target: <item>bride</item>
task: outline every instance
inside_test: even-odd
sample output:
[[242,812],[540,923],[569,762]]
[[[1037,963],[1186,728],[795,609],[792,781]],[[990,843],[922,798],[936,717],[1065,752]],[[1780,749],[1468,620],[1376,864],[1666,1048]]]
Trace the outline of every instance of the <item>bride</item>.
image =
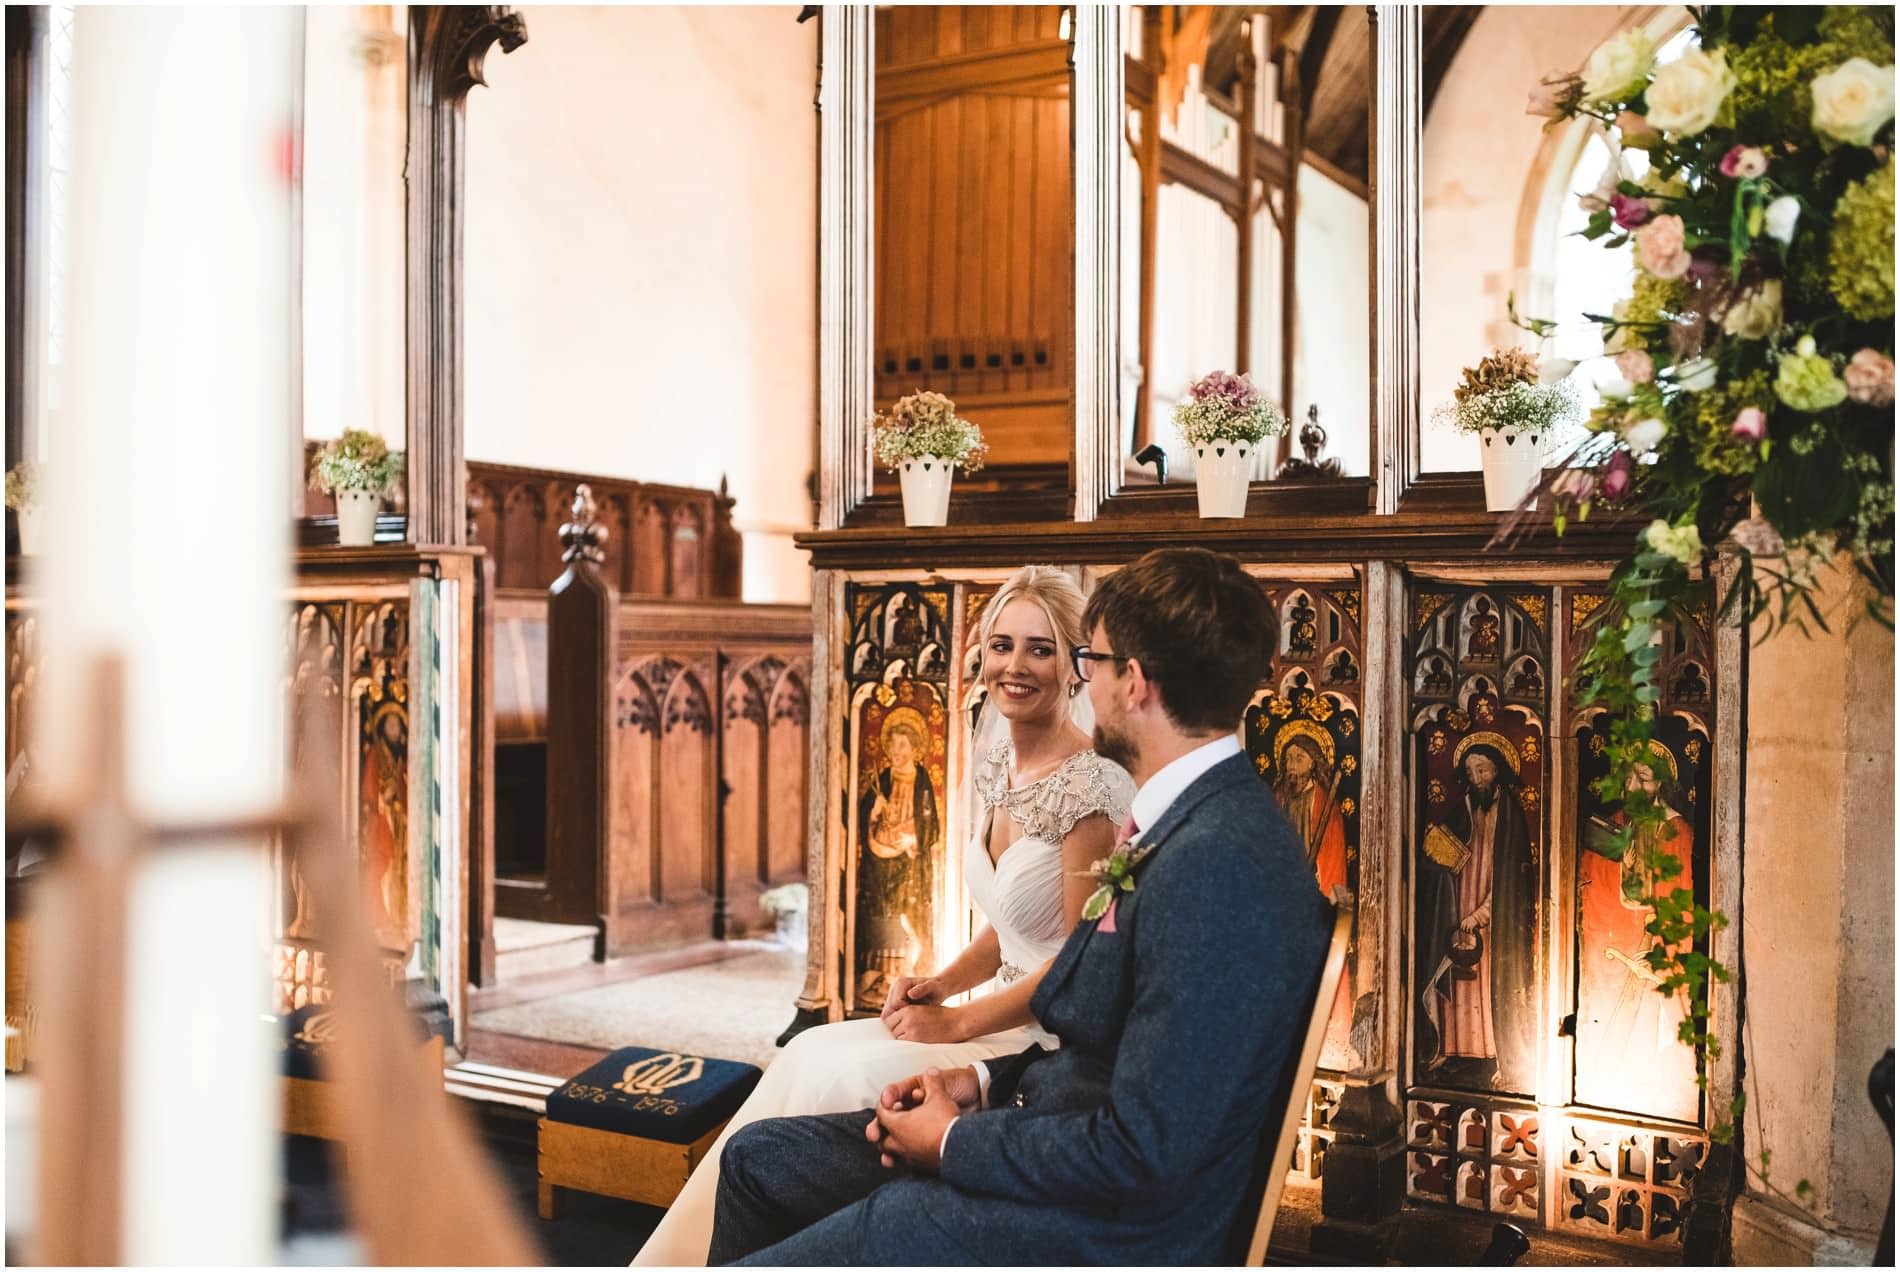
[[[738,1127],[762,1118],[869,1108],[885,1085],[934,1066],[948,1068],[1022,1051],[1034,1042],[1052,1048],[1056,1040],[1036,1025],[1028,1004],[1049,963],[1077,922],[1092,885],[1088,865],[1109,855],[1135,789],[1126,771],[1091,750],[1087,698],[1072,666],[1071,649],[1086,642],[1081,626],[1084,597],[1072,579],[1052,566],[1026,566],[1009,577],[980,616],[977,677],[988,698],[973,746],[973,832],[964,852],[966,888],[987,922],[969,946],[932,976],[894,978],[880,1017],[844,1021],[804,1031],[773,1061],[634,1260],[635,1265],[703,1266],[707,1257],[721,1150]],[[993,981],[993,992],[956,1006],[947,1000]],[[984,741],[999,718],[1006,736]]]

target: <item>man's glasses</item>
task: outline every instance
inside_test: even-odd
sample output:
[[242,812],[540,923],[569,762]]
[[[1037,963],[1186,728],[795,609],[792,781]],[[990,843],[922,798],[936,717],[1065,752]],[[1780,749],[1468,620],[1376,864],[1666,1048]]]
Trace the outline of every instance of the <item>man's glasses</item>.
[[1086,682],[1092,679],[1092,664],[1099,661],[1123,663],[1131,661],[1132,657],[1106,652],[1095,652],[1087,646],[1076,646],[1071,649],[1074,672],[1078,680]]

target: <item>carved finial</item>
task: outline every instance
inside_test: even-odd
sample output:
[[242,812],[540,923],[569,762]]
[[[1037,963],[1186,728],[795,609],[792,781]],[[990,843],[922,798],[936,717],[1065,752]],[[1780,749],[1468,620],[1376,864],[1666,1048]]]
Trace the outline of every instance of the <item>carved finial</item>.
[[1300,442],[1308,464],[1316,465],[1327,440],[1326,430],[1320,425],[1317,404],[1310,404],[1307,419],[1300,432]]
[[597,521],[595,500],[589,484],[578,484],[571,506],[571,520],[559,528],[560,539],[564,546],[563,561],[570,563],[582,561],[599,564],[605,560],[603,546],[608,534],[607,527]]

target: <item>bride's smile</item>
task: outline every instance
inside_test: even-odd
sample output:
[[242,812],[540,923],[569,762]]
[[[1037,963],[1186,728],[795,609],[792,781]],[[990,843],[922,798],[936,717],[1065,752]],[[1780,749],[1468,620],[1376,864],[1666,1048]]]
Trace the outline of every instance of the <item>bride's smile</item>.
[[1062,692],[1062,650],[1048,616],[1040,605],[1024,597],[1009,602],[998,616],[982,650],[982,679],[1000,713],[1014,725],[1034,725],[1046,717],[1053,726],[1064,718],[1065,696]]

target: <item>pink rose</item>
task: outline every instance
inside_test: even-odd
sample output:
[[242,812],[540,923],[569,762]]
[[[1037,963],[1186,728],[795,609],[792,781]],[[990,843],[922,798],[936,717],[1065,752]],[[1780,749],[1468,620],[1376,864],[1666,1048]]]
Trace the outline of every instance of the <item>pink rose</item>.
[[1624,145],[1638,149],[1648,149],[1662,140],[1662,134],[1651,127],[1646,117],[1628,110],[1620,113],[1614,123],[1621,136]]
[[1633,464],[1628,453],[1619,449],[1612,456],[1600,484],[1601,492],[1605,499],[1612,502],[1619,501],[1628,495],[1633,481]]
[[1634,230],[1652,219],[1653,214],[1646,201],[1640,198],[1633,198],[1619,192],[1612,195],[1609,200],[1615,223],[1619,228],[1626,230]]
[[1725,154],[1718,167],[1722,175],[1732,178],[1749,179],[1757,178],[1765,174],[1768,164],[1766,153],[1758,147],[1736,145]]
[[1684,241],[1684,226],[1680,216],[1665,214],[1654,218],[1636,232],[1635,238],[1639,259],[1644,269],[1659,278],[1672,279],[1681,277],[1689,270],[1691,258]]
[[1767,419],[1763,411],[1755,407],[1747,407],[1738,413],[1732,425],[1731,434],[1736,440],[1749,443],[1760,442],[1767,434]]
[[1652,358],[1646,351],[1639,349],[1627,349],[1617,356],[1615,364],[1621,377],[1632,385],[1650,383],[1654,377],[1654,367]]
[[1879,407],[1892,405],[1895,400],[1893,361],[1872,348],[1863,348],[1850,359],[1842,374],[1849,398],[1861,404]]

